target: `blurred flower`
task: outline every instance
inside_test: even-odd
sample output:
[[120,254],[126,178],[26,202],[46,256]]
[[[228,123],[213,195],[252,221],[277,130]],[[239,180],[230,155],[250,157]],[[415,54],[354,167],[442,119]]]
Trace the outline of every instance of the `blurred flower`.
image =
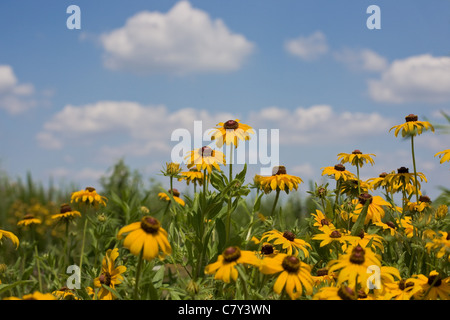
[[280,294],[284,288],[286,292],[292,300],[298,299],[304,291],[308,295],[312,294],[314,282],[310,272],[311,272],[311,267],[307,264],[301,261],[296,256],[280,253],[273,257],[265,257],[262,261],[260,268],[260,271],[264,274],[272,274],[279,273],[278,277],[274,285],[273,289],[275,293]]
[[352,178],[356,178],[356,176],[345,168],[345,166],[341,164],[338,164],[333,167],[322,167],[322,176],[326,175],[333,176],[335,180],[339,180],[341,179],[345,181],[346,180]]
[[58,290],[52,292],[53,295],[59,300],[80,300],[75,294],[75,290],[73,289],[69,289],[69,288],[64,286]]
[[[445,254],[450,254],[450,233],[449,232],[439,231],[438,236],[437,236],[430,241],[426,243],[425,247],[427,248],[428,252],[433,251],[437,251],[436,256],[438,259],[442,258]],[[449,263],[450,261],[450,255],[449,256]]]
[[18,222],[17,225],[20,226],[26,226],[36,224],[40,224],[43,222],[40,220],[41,219],[35,218],[33,214],[26,214],[23,218],[23,219]]
[[388,231],[392,237],[393,236],[396,234],[396,228],[395,224],[391,221],[389,221],[385,223],[381,221],[377,221],[372,223],[377,226],[382,228],[382,230],[388,230]]
[[260,261],[256,255],[255,252],[242,250],[235,246],[231,246],[224,250],[221,255],[218,256],[217,261],[213,263],[206,266],[205,269],[205,274],[215,274],[214,279],[223,281],[229,284],[231,279],[235,281],[237,280],[238,274],[236,267],[237,264],[249,264],[255,266],[259,266]]
[[367,272],[368,268],[372,266],[376,266],[381,267],[380,258],[368,248],[363,248],[359,245],[355,246],[350,246],[347,250],[345,254],[340,256],[338,260],[331,260],[328,264],[329,272],[338,272],[337,284],[342,284],[347,281],[348,286],[354,288],[355,288],[358,283],[364,290],[367,286],[367,279],[371,274]]
[[66,222],[70,221],[77,217],[81,217],[81,213],[79,211],[73,210],[72,209],[69,204],[62,204],[60,208],[60,213],[58,214],[52,215],[52,219],[53,219]]
[[370,221],[375,222],[379,222],[385,216],[385,212],[382,206],[392,207],[390,203],[386,201],[380,196],[372,196],[368,193],[364,193],[359,196],[358,200],[354,199],[353,202],[356,206],[352,214],[351,214],[353,221],[356,221],[361,213],[364,206],[367,201],[369,202],[367,213],[365,219],[364,224],[368,224]]
[[77,191],[72,193],[71,198],[71,202],[79,202],[79,201],[86,204],[92,205],[96,207],[100,204],[104,206],[106,206],[106,201],[107,201],[106,197],[102,196],[101,196],[97,193],[95,188],[91,187],[87,187],[83,190]]
[[[184,200],[180,198],[180,194],[178,190],[176,189],[171,189],[173,190],[168,190],[168,193],[172,194],[172,196],[176,202],[182,206],[185,206],[185,204]],[[160,192],[159,194],[158,192],[158,196],[161,200],[170,201],[171,201],[170,197],[165,193],[164,192]]]
[[45,293],[45,294],[38,292],[40,291],[36,291],[31,294],[27,294],[22,296],[22,298],[14,297],[4,298],[4,300],[56,300],[56,297],[53,295],[49,293]]
[[392,127],[389,131],[389,132],[393,129],[395,128],[394,134],[396,138],[401,130],[402,137],[420,135],[424,129],[426,130],[430,130],[434,133],[434,127],[427,121],[418,121],[418,116],[413,114],[409,114],[409,115],[405,117],[406,122],[402,124],[395,126]]
[[416,293],[415,296],[420,299],[433,300],[437,300],[438,298],[442,300],[450,300],[450,277],[444,278],[435,270],[430,272],[428,277],[421,274],[417,275],[413,275],[408,281],[413,282],[415,286],[420,286],[421,290]]
[[177,177],[178,175],[181,171],[182,170],[179,163],[172,163],[174,162],[167,163],[166,161],[166,166],[164,170],[161,171],[165,177],[166,176]]
[[448,210],[448,206],[446,205],[440,205],[436,210],[435,215],[436,219],[443,219],[447,216]]
[[[128,248],[133,255],[138,256],[140,255],[141,250],[143,250],[143,258],[148,261],[154,259],[158,254],[161,258],[173,251],[167,239],[168,234],[166,230],[162,228],[158,220],[150,216],[144,216],[141,221],[132,223],[120,229],[117,235],[118,239],[122,239],[126,233],[126,235],[123,243],[124,247]],[[162,251],[161,254],[158,252]]]
[[414,213],[415,212],[421,212],[425,210],[425,208],[431,208],[431,200],[426,196],[420,196],[418,204],[417,202],[410,202],[408,201],[406,205],[409,211]]
[[226,146],[232,144],[236,147],[238,146],[239,140],[245,141],[246,140],[250,140],[250,134],[254,134],[253,128],[248,125],[241,123],[239,119],[234,120],[229,120],[225,122],[221,122],[217,124],[218,127],[213,129],[211,139],[216,141],[217,147],[221,148],[225,142]]
[[16,246],[16,249],[19,245],[19,240],[15,234],[14,236],[14,233],[8,231],[2,230],[0,228],[0,241],[3,237],[3,236],[10,239]]
[[100,289],[97,295],[99,300],[113,300],[115,297],[110,290],[103,287],[103,285],[115,289],[115,286],[119,284],[123,281],[122,273],[126,272],[126,267],[121,265],[116,267],[115,262],[119,255],[117,248],[107,250],[106,254],[102,262],[101,275],[94,279],[94,286]]
[[447,161],[450,161],[450,149],[447,149],[445,150],[437,153],[433,156],[435,157],[439,155],[440,161],[441,164]]
[[344,285],[340,285],[342,286],[338,286],[324,287],[320,288],[318,292],[314,295],[312,299],[315,300],[357,300],[358,298],[358,294],[353,289],[348,286]]
[[385,300],[410,300],[414,294],[418,294],[416,293],[422,289],[418,286],[414,286],[414,282],[404,279],[391,283],[385,283],[384,286],[385,292],[383,296]]
[[202,186],[204,180],[203,173],[195,168],[191,168],[189,171],[185,172],[181,172],[180,176],[178,179],[178,181],[186,180],[186,184],[189,185],[190,183],[197,184],[200,186]]
[[214,150],[207,146],[204,147],[193,150],[187,153],[189,154],[184,158],[187,159],[187,165],[188,169],[195,167],[199,171],[207,170],[210,175],[213,167],[219,171],[221,171],[219,164],[225,165],[225,156],[221,151]]
[[283,166],[277,166],[272,169],[273,173],[272,176],[260,176],[259,180],[261,187],[266,193],[275,190],[285,191],[287,194],[294,189],[297,190],[299,184],[304,181],[299,177],[287,174],[286,168]]
[[370,163],[372,166],[374,163],[374,161],[371,156],[375,156],[375,154],[364,154],[359,150],[355,150],[350,154],[344,153],[340,153],[337,155],[339,160],[341,159],[341,164],[349,163],[352,165],[356,166],[363,167],[364,163]]
[[309,257],[309,253],[307,249],[307,246],[310,250],[312,248],[310,244],[301,239],[297,238],[293,232],[289,231],[284,231],[283,233],[277,230],[273,230],[263,233],[260,241],[266,240],[265,241],[269,242],[273,241],[273,245],[281,245],[283,251],[284,249],[288,255],[297,254],[298,249],[302,251],[305,257]]

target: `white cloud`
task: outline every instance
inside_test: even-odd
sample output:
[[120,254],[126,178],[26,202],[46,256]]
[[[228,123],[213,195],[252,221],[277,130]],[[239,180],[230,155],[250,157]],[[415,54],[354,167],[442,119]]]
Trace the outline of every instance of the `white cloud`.
[[246,39],[243,35],[232,33],[221,19],[212,20],[206,12],[193,8],[188,1],[180,1],[170,10],[166,13],[143,11],[129,18],[124,26],[101,36],[100,41],[105,51],[104,63],[107,68],[115,70],[123,70],[143,74],[161,73],[182,74],[204,72],[223,72],[234,71],[240,68],[248,56],[253,50],[254,45]]
[[345,112],[338,113],[334,111],[332,107],[328,105],[314,105],[308,108],[299,107],[293,110],[284,109],[272,106],[250,114],[248,118],[252,120],[255,125],[261,128],[278,128],[280,131],[280,144],[285,145],[305,145],[318,144],[327,145],[334,144],[345,139],[357,139],[363,137],[387,132],[392,125],[392,121],[377,113]]
[[414,56],[399,60],[393,61],[385,71],[381,75],[381,79],[372,79],[368,81],[370,97],[376,101],[392,103],[420,102],[435,103],[447,102],[450,101],[450,57],[435,57],[429,54]]
[[302,59],[308,61],[316,59],[320,56],[328,52],[328,47],[325,35],[321,31],[316,31],[316,32],[307,37],[301,36],[297,38],[289,40],[285,42],[285,48],[289,53]]
[[335,60],[342,62],[347,65],[351,69],[356,71],[360,71],[380,72],[385,71],[388,65],[387,59],[383,57],[377,53],[369,49],[363,49],[357,50],[346,48],[341,50],[334,53]]
[[14,115],[19,114],[35,106],[37,103],[34,96],[34,86],[30,84],[23,84],[19,82],[11,66],[7,65],[0,65],[0,109],[4,109],[9,113]]

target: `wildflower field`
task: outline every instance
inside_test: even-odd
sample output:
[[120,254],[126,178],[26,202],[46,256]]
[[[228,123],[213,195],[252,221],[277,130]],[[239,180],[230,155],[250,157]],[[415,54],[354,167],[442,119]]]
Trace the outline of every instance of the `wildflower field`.
[[[378,176],[364,181],[360,179],[360,173],[376,161],[376,154],[364,153],[370,146],[341,153],[329,160],[330,166],[322,168],[322,176],[328,178],[326,184],[307,183],[300,177],[289,174],[289,168],[281,164],[273,168],[271,176],[248,176],[246,164],[237,170],[221,150],[229,150],[231,154],[255,134],[253,127],[236,120],[229,120],[218,124],[212,135],[216,148],[205,146],[187,153],[184,165],[169,161],[161,166],[165,183],[152,183],[148,188],[139,173],[133,172],[122,162],[117,163],[111,174],[101,179],[99,187],[43,187],[29,175],[27,181],[13,180],[1,172],[0,190],[0,299],[91,300],[413,300],[450,300],[450,294],[450,190],[443,188],[440,196],[434,200],[421,193],[421,187],[428,179],[415,159],[414,143],[423,134],[435,134],[435,126],[411,114],[390,130],[393,139],[406,139],[410,141],[411,167],[388,168]],[[432,156],[442,167],[442,174],[450,175],[450,148]],[[299,199],[297,192],[301,188],[309,193],[307,199]]]

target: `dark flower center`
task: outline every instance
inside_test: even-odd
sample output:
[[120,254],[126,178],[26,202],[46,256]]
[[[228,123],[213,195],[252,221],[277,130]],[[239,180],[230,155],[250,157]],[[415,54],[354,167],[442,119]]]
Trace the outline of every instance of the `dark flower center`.
[[326,268],[320,268],[322,269],[318,269],[316,273],[317,273],[317,276],[324,276],[328,275],[328,269]]
[[433,275],[428,277],[428,283],[431,287],[431,285],[435,287],[439,287],[442,283],[442,281],[439,276],[440,275]]
[[427,196],[420,196],[419,199],[420,202],[424,202],[429,203],[431,202],[431,199]]
[[237,121],[233,120],[229,120],[225,122],[223,126],[225,130],[226,129],[232,129],[234,130],[238,128],[239,127],[239,123]]
[[64,213],[72,211],[71,207],[67,204],[62,204],[60,208],[60,213]]
[[371,195],[367,193],[364,193],[359,195],[358,199],[360,203],[360,204],[365,205],[366,202],[369,201],[369,204],[372,203],[372,197]]
[[330,237],[331,238],[339,238],[341,237],[341,233],[339,231],[335,230],[331,232]]
[[99,277],[99,280],[101,284],[103,284],[107,286],[110,286],[111,282],[111,276],[108,272],[104,272],[106,273],[102,273]]
[[261,249],[261,253],[264,254],[268,255],[273,253],[274,251],[273,246],[270,244],[267,244],[263,245]]
[[409,173],[409,169],[405,167],[401,167],[397,169],[397,171],[399,174],[404,173]]
[[353,151],[352,154],[361,154],[363,153],[359,150],[357,149]]
[[356,300],[357,296],[353,290],[347,286],[342,286],[338,291],[338,296],[343,300]]
[[329,221],[327,219],[323,219],[320,221],[322,226],[327,225],[329,225]]
[[359,245],[352,249],[352,251],[350,257],[350,262],[356,264],[360,265],[364,263],[365,259],[365,252],[363,248]]
[[213,151],[210,147],[206,146],[205,146],[200,149],[200,153],[202,157],[211,157],[213,155]]
[[33,219],[34,217],[34,215],[30,213],[28,214],[27,214],[22,218],[25,220]]
[[160,224],[158,220],[154,218],[149,216],[146,216],[142,218],[141,223],[141,227],[145,232],[153,234],[154,233],[158,232],[159,228],[160,228]]
[[385,172],[382,173],[378,176],[381,178],[385,178],[388,174]]
[[403,291],[404,290],[409,287],[415,286],[413,282],[406,282],[406,280],[405,279],[401,279],[399,282],[399,289]]
[[287,174],[287,172],[285,166],[275,166],[272,171],[272,174],[273,176],[283,174]]
[[223,255],[224,260],[227,262],[231,262],[235,261],[240,258],[241,254],[240,249],[236,247],[232,246],[233,247],[228,247],[228,248],[224,250]]
[[85,190],[90,192],[94,192],[97,190],[95,188],[91,187],[86,187]]
[[180,196],[180,192],[176,189],[171,189],[173,190],[169,190],[167,191],[173,195],[173,196],[178,197]]
[[387,223],[386,221],[386,226],[387,224],[390,228],[395,229],[395,225],[392,221],[388,221]]
[[294,241],[295,237],[295,234],[289,231],[285,231],[283,234],[283,237],[290,241]]
[[409,114],[409,115],[405,117],[406,122],[418,121],[418,116],[413,114]]
[[290,273],[297,273],[300,267],[300,261],[297,257],[293,256],[287,256],[283,259],[282,264],[282,266],[284,270],[288,271]]
[[340,164],[338,164],[334,166],[334,169],[338,171],[345,171],[345,169],[346,169],[344,165]]

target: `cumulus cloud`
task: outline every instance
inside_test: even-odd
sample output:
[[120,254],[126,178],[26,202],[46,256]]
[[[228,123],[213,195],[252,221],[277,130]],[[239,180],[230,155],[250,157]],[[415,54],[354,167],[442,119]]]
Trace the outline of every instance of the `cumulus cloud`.
[[206,12],[192,7],[188,1],[180,1],[166,13],[143,11],[129,18],[123,27],[101,35],[100,41],[105,51],[104,58],[104,65],[108,68],[114,70],[122,70],[142,74],[165,73],[181,75],[191,73],[214,72],[226,72],[238,70],[255,47],[243,35],[231,32],[221,19],[212,19]]
[[369,87],[369,93],[372,99],[379,102],[398,103],[415,102],[438,103],[446,102],[450,101],[450,57],[435,57],[429,54],[410,57],[393,61],[381,75],[380,79],[370,79],[368,83]]
[[301,36],[297,38],[286,41],[284,46],[286,51],[295,56],[303,60],[307,60],[308,61],[316,59],[322,55],[328,52],[328,47],[325,35],[321,31],[317,31],[309,36]]
[[387,69],[388,63],[387,59],[383,57],[377,53],[369,49],[358,49],[360,50],[346,48],[341,50],[334,53],[334,58],[348,66],[351,69],[357,71],[382,72]]
[[9,113],[14,115],[22,113],[36,105],[36,101],[34,95],[35,90],[33,85],[20,83],[19,82],[11,66],[7,65],[0,65],[0,109],[4,109]]
[[250,114],[249,118],[263,128],[280,128],[280,144],[287,145],[303,145],[318,144],[327,145],[334,144],[343,139],[353,138],[355,139],[366,136],[370,136],[387,132],[392,125],[392,121],[375,112],[371,113],[353,112],[335,112],[330,105],[314,105],[308,108],[299,107],[293,110],[285,109],[272,106]]

